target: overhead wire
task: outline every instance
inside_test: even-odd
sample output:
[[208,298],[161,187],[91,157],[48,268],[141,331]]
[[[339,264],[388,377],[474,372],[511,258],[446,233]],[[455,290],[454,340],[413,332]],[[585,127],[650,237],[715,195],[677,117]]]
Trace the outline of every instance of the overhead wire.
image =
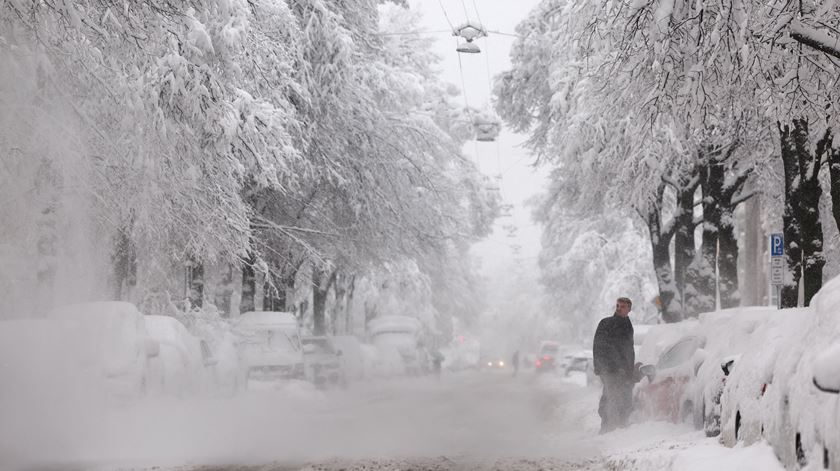
[[441,8],[443,12],[445,18],[450,27],[450,31],[454,31],[454,26],[450,20],[447,13],[445,8],[442,2],[442,0],[438,0]]

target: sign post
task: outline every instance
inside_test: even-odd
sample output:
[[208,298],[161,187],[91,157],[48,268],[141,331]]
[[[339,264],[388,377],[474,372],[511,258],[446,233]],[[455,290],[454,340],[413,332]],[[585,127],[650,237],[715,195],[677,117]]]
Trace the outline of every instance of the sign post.
[[781,292],[784,281],[785,264],[784,257],[784,235],[780,233],[770,234],[770,282],[777,296],[777,307],[781,307]]

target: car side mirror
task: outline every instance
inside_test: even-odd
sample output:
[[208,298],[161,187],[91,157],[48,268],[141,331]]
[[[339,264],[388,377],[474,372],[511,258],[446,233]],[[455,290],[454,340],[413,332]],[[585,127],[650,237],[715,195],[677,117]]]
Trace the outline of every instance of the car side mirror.
[[813,380],[814,385],[821,391],[836,394],[840,393],[840,365],[837,364],[840,359],[840,342],[817,356],[814,362],[813,369],[814,373]]
[[654,365],[642,365],[639,370],[643,375],[647,377],[649,382],[652,382],[655,377],[656,371],[656,369]]
[[160,353],[160,346],[159,342],[151,338],[147,337],[144,341],[146,354],[147,358],[151,358],[158,357]]
[[302,348],[304,354],[311,354],[316,352],[316,348],[314,345],[310,344],[304,344]]

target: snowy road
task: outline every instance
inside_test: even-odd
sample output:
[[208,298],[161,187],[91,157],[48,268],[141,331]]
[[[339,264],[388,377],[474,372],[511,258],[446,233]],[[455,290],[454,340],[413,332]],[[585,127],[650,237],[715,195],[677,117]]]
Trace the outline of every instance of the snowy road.
[[[5,464],[34,463],[40,469],[165,469],[213,471],[225,469],[256,470],[304,470],[535,469],[682,469],[703,469],[715,459],[724,465],[739,457],[766,470],[777,466],[771,452],[759,446],[737,451],[724,448],[685,427],[665,424],[642,424],[606,436],[597,436],[597,391],[527,374],[514,378],[502,372],[447,375],[439,381],[425,378],[357,385],[348,391],[320,392],[302,384],[275,391],[245,394],[231,399],[208,399],[200,401],[152,401],[126,408],[62,410],[59,417],[48,412],[14,427],[0,426],[0,436],[15,454],[5,456]],[[54,419],[48,424],[38,422],[37,417]]]

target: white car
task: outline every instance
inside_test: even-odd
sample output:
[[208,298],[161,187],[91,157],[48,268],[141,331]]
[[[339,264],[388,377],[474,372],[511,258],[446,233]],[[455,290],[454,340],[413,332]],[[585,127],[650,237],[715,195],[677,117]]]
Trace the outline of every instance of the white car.
[[94,389],[93,393],[99,390],[109,398],[119,401],[131,400],[144,395],[148,386],[148,359],[159,355],[159,344],[148,336],[144,317],[132,303],[110,301],[68,305],[57,308],[49,313],[48,318],[60,327],[62,349],[73,365],[80,380],[86,380]]
[[308,380],[319,387],[347,387],[346,371],[344,365],[343,352],[335,346],[332,337],[324,336],[308,336],[302,338],[304,357],[305,375]]
[[342,352],[342,357],[347,379],[351,381],[358,381],[364,379],[366,374],[365,367],[364,355],[361,342],[355,336],[349,335],[339,335],[331,337],[336,348]]
[[262,383],[273,383],[279,380],[304,379],[304,360],[299,325],[294,315],[287,312],[246,312],[236,319],[234,331],[238,338],[238,348],[244,371],[244,383],[249,387]]
[[193,395],[205,390],[212,382],[214,361],[205,342],[205,351],[202,350],[202,342],[187,331],[186,327],[174,317],[157,315],[147,315],[145,319],[146,327],[150,337],[159,343],[159,355],[149,361],[150,376],[149,389],[154,392],[182,397],[186,395]]
[[387,367],[393,373],[419,374],[421,370],[421,362],[418,344],[421,327],[419,320],[408,316],[388,315],[373,319],[368,322],[367,328],[373,344],[378,348]]
[[708,437],[720,435],[721,398],[728,374],[733,370],[739,357],[746,351],[748,340],[758,326],[776,313],[777,309],[768,307],[745,307],[700,314],[698,332],[706,338],[703,350],[705,359],[699,367],[694,380],[689,383],[684,406],[693,410],[693,422],[696,427],[704,430]]
[[728,375],[720,401],[721,405],[720,430],[721,441],[728,446],[733,446],[739,442],[750,444],[758,441],[779,424],[783,414],[778,408],[785,399],[787,388],[787,378],[780,371],[788,369],[792,353],[785,350],[790,344],[804,342],[806,337],[806,325],[811,313],[807,308],[776,310],[749,335],[744,350],[733,371]]

